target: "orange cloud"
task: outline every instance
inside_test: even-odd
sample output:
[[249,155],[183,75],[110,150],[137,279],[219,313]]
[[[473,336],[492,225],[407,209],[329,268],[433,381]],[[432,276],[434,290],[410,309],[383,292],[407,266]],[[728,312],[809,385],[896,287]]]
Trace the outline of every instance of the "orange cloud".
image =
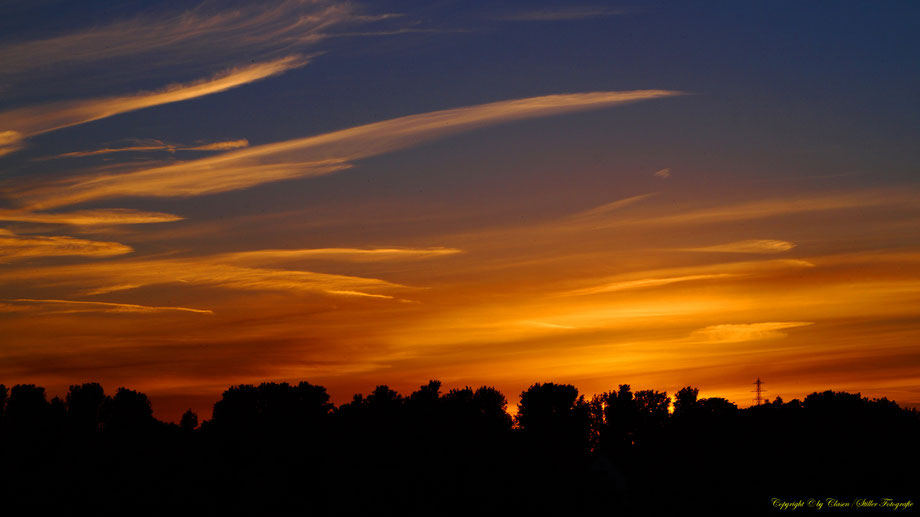
[[[160,90],[129,95],[52,103],[38,106],[22,108],[0,113],[0,145],[9,147],[24,138],[117,115],[128,112],[165,104],[188,100],[221,92],[273,76],[304,65],[308,62],[299,56],[290,56],[272,61],[232,69],[211,78],[191,83],[170,85]],[[3,141],[12,139],[13,143]]]
[[739,324],[724,324],[708,326],[693,333],[691,337],[700,338],[707,342],[724,343],[729,343],[777,338],[785,337],[787,335],[781,331],[786,329],[812,325],[812,322],[763,322],[761,323]]
[[687,211],[682,213],[632,221],[641,224],[706,224],[740,220],[755,219],[803,213],[850,209],[875,206],[890,206],[894,204],[916,204],[916,198],[906,194],[895,195],[891,192],[860,192],[802,197],[779,198],[751,201],[724,206]]
[[13,299],[5,301],[20,304],[26,304],[39,309],[50,307],[62,307],[68,312],[97,311],[119,313],[146,313],[169,312],[173,311],[206,314],[215,314],[210,310],[195,309],[183,307],[160,307],[131,304],[85,301],[46,299]]
[[382,248],[364,249],[342,248],[299,249],[287,250],[262,250],[232,253],[217,256],[215,260],[226,262],[248,264],[261,264],[310,259],[331,260],[353,262],[366,262],[375,261],[425,259],[461,253],[459,249],[435,247],[418,249],[406,248]]
[[356,11],[354,4],[329,0],[267,0],[256,5],[240,4],[224,9],[222,4],[206,2],[195,5],[183,5],[181,9],[163,12],[148,11],[137,17],[94,26],[55,37],[10,43],[0,45],[0,60],[5,66],[1,73],[7,79],[46,73],[67,73],[71,67],[97,63],[117,63],[123,72],[139,73],[162,66],[181,66],[200,68],[237,61],[241,53],[259,60],[274,57],[283,52],[299,51],[332,35],[338,26],[385,20],[389,15],[365,15]]
[[579,296],[613,292],[617,291],[665,286],[676,283],[704,280],[719,279],[736,276],[738,274],[726,273],[718,273],[716,274],[709,274],[687,275],[672,277],[646,278],[641,279],[607,282],[597,286],[573,290],[564,294],[571,296]]
[[21,149],[23,146],[23,135],[17,131],[9,130],[0,130],[0,157],[11,153]]
[[173,145],[156,140],[146,142],[146,145],[133,145],[121,147],[105,148],[88,151],[80,151],[65,153],[50,157],[44,158],[40,160],[95,156],[115,153],[126,152],[167,151],[171,153],[179,151],[224,151],[237,149],[247,147],[250,143],[245,139],[229,141],[215,142],[191,146]]
[[40,257],[70,256],[106,257],[125,254],[134,251],[131,247],[115,242],[104,242],[79,239],[63,236],[19,236],[8,230],[0,229],[0,263],[18,259]]
[[17,210],[0,210],[0,221],[10,221],[83,226],[137,224],[172,222],[184,219],[175,215],[156,212],[148,212],[129,209],[100,209],[98,210],[86,210],[64,213],[54,213],[32,212]]
[[314,292],[338,295],[376,295],[378,290],[404,288],[404,286],[378,279],[304,271],[243,267],[216,262],[211,256],[185,259],[157,259],[111,262],[103,265],[89,264],[22,269],[0,274],[0,283],[15,281],[50,286],[69,286],[81,288],[97,294],[146,286],[173,283],[208,286],[237,290],[304,292]]
[[766,254],[779,253],[788,251],[795,247],[794,243],[776,240],[745,240],[735,242],[717,245],[694,248],[685,248],[681,251],[704,252],[731,253]]

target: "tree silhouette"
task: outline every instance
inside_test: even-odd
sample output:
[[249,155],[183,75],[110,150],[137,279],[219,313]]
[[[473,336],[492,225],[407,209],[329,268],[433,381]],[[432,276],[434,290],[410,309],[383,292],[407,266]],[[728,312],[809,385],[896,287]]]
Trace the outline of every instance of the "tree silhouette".
[[408,397],[407,403],[421,408],[428,409],[433,408],[438,401],[440,394],[441,382],[437,380],[430,380],[427,384],[422,386]]
[[639,430],[644,434],[656,432],[662,429],[665,425],[669,415],[670,400],[666,392],[659,392],[655,390],[641,390],[635,393],[635,404],[639,422],[638,421]]
[[185,432],[190,432],[194,430],[198,427],[199,423],[197,414],[190,408],[181,416],[179,427]]
[[99,429],[101,422],[103,409],[106,402],[106,397],[102,386],[97,383],[85,383],[78,385],[71,385],[65,399],[67,410],[68,425],[74,432],[82,434],[93,432]]
[[[213,416],[196,431],[197,414],[187,410],[177,426],[154,420],[148,397],[124,387],[108,398],[98,383],[73,384],[64,398],[47,399],[44,388],[32,385],[0,386],[0,465],[0,499],[5,509],[28,503],[35,514],[82,513],[98,515],[162,515],[184,508],[189,514],[342,515],[468,515],[484,510],[508,514],[617,515],[679,514],[689,507],[711,507],[749,516],[770,512],[769,498],[807,489],[843,497],[883,494],[904,500],[914,497],[918,479],[920,414],[886,399],[869,400],[859,394],[825,391],[787,402],[779,400],[743,409],[720,397],[698,399],[698,389],[685,386],[674,395],[674,414],[668,414],[668,393],[651,390],[632,391],[629,384],[592,397],[589,403],[572,384],[535,383],[522,393],[514,429],[504,395],[493,387],[457,387],[442,393],[442,383],[433,379],[405,398],[384,384],[335,409],[322,385],[270,383],[229,387],[214,406]],[[75,473],[52,488],[34,481],[50,472]],[[710,488],[715,479],[720,491],[715,502]],[[756,465],[750,476],[734,475]]]
[[317,425],[331,413],[333,407],[324,387],[313,385],[307,382],[301,382],[295,386],[285,383],[262,383],[258,387],[251,385],[239,385],[230,388],[223,393],[221,400],[215,403],[210,425],[217,429],[226,432],[301,432],[310,427]]
[[699,389],[688,386],[677,391],[674,398],[674,416],[678,418],[683,416],[693,411],[697,404]]
[[5,427],[13,433],[42,433],[46,431],[50,423],[50,405],[46,399],[45,389],[32,384],[19,384],[12,387],[6,406],[4,417]]
[[153,412],[151,403],[146,395],[140,392],[120,387],[114,396],[106,400],[103,409],[103,426],[105,430],[123,433],[148,431],[156,422],[153,417]]
[[621,456],[626,455],[633,444],[639,420],[637,404],[629,384],[621,384],[616,392],[606,392],[594,397],[593,401],[596,424],[595,425],[596,447],[606,454]]
[[0,384],[0,422],[2,422],[6,407],[9,394],[9,390],[4,384]]
[[717,397],[701,399],[698,403],[699,409],[703,412],[715,416],[724,417],[733,416],[737,413],[738,409],[736,405],[726,399]]
[[522,429],[541,442],[549,443],[558,448],[572,448],[576,450],[587,450],[589,445],[590,429],[589,410],[583,396],[579,396],[577,388],[570,384],[537,383],[521,393],[521,399],[518,405],[517,422]]

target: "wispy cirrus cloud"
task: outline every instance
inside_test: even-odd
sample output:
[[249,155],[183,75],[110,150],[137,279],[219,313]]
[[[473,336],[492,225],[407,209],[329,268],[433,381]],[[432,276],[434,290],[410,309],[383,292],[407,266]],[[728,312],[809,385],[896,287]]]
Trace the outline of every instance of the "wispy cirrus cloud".
[[568,291],[564,294],[572,296],[580,296],[607,293],[626,290],[649,288],[664,286],[677,283],[705,280],[722,279],[737,276],[737,274],[727,273],[716,273],[714,274],[705,274],[662,277],[642,278],[642,279],[607,282],[591,287]]
[[214,259],[224,262],[239,264],[262,264],[304,260],[331,260],[351,262],[365,262],[395,260],[412,260],[433,258],[461,253],[460,249],[437,247],[435,248],[369,248],[365,249],[347,248],[327,248],[305,249],[275,250],[262,250],[232,253],[221,255]]
[[[54,312],[97,312],[120,313],[147,313],[170,312],[186,312],[204,314],[214,314],[212,310],[196,309],[183,307],[155,306],[105,302],[46,299],[12,299],[4,301],[16,304],[24,304],[33,309],[44,310],[50,309]],[[0,312],[4,312],[1,306]]]
[[350,167],[352,161],[395,151],[460,132],[505,122],[598,109],[640,101],[675,96],[681,92],[662,90],[640,90],[634,91],[563,94],[512,100],[412,115],[309,137],[247,148],[213,157],[121,174],[99,175],[75,179],[70,185],[36,189],[22,193],[21,199],[33,209],[43,209],[101,199],[127,196],[184,197],[236,190],[274,181],[327,174]]
[[175,283],[243,290],[298,292],[315,292],[341,296],[391,299],[395,297],[379,291],[407,288],[402,285],[375,278],[321,273],[294,269],[283,269],[275,266],[287,262],[314,259],[333,260],[340,262],[359,262],[428,259],[460,253],[456,248],[374,248],[370,249],[324,248],[292,250],[261,250],[213,255],[191,258],[139,259],[107,263],[102,267],[92,264],[38,267],[0,273],[0,284],[12,282],[26,282],[38,285],[77,288],[85,295],[97,295],[168,283]]
[[18,210],[0,210],[0,221],[8,221],[81,226],[139,224],[160,223],[184,220],[181,216],[157,212],[151,212],[128,209],[109,209],[87,210],[59,213],[33,212]]
[[754,219],[804,213],[850,209],[908,202],[917,203],[914,197],[907,195],[896,195],[892,192],[854,192],[856,193],[830,194],[807,197],[795,197],[764,199],[695,210],[641,220],[640,223],[664,224],[705,224],[739,220]]
[[692,248],[682,248],[681,251],[700,252],[727,253],[764,254],[782,253],[793,249],[796,245],[791,242],[778,240],[756,239],[752,239],[716,245]]
[[564,220],[568,222],[579,221],[589,221],[593,219],[604,217],[613,212],[645,200],[655,195],[654,193],[649,193],[616,200],[572,215]]
[[[608,216],[607,205],[602,205],[571,216],[571,220],[578,220],[588,225],[593,229],[609,229],[628,226],[671,226],[717,224],[742,220],[764,219],[785,216],[878,207],[916,208],[920,205],[914,192],[909,190],[878,190],[870,190],[769,198],[723,204],[701,208],[694,208],[677,211],[669,210],[663,214],[621,217]],[[621,207],[617,204],[626,201],[632,205],[633,197],[628,200],[619,200],[609,205],[615,208]],[[640,201],[650,195],[639,196]]]
[[280,59],[231,69],[208,79],[182,84],[174,84],[153,92],[142,92],[137,94],[57,102],[7,111],[0,114],[0,152],[13,150],[22,146],[22,140],[36,135],[101,119],[124,113],[160,105],[188,100],[221,92],[273,76],[306,64],[307,60],[299,56],[289,56]]
[[0,157],[14,152],[19,150],[23,147],[22,136],[19,132],[11,130],[2,130],[0,133]]
[[98,257],[107,257],[129,253],[134,250],[129,246],[114,242],[95,241],[80,239],[64,236],[22,236],[5,229],[0,229],[0,263],[19,259],[43,257],[75,256]]
[[814,322],[759,322],[761,323],[737,324],[724,324],[708,326],[693,332],[690,338],[702,338],[705,342],[716,343],[730,343],[779,338],[786,337],[786,333],[781,331],[788,329],[811,325]]
[[5,63],[0,73],[0,84],[16,86],[37,77],[77,75],[97,65],[116,79],[156,73],[164,68],[180,66],[196,74],[233,65],[243,56],[248,60],[273,60],[285,54],[301,52],[345,27],[395,18],[389,14],[367,14],[360,11],[355,3],[329,0],[269,0],[258,4],[210,2],[169,10],[150,9],[132,18],[114,20],[53,37],[0,44],[0,62]]
[[[732,262],[642,271],[590,280],[590,285],[584,287],[562,291],[558,294],[565,296],[582,296],[609,293],[626,290],[647,289],[666,286],[678,283],[718,280],[772,273],[788,269],[813,268],[814,264],[808,261],[792,259],[767,260]],[[583,284],[589,282],[589,280],[582,280]]]
[[247,139],[243,139],[214,142],[191,145],[171,144],[155,140],[137,140],[131,145],[104,148],[85,151],[70,152],[48,157],[39,158],[35,160],[45,160],[67,158],[77,158],[112,154],[114,153],[135,152],[165,151],[172,153],[179,151],[211,151],[216,152],[232,150],[248,147],[249,143]]
[[87,264],[21,269],[0,273],[0,283],[27,282],[34,285],[83,289],[84,294],[100,294],[148,286],[174,283],[248,291],[308,292],[350,296],[379,295],[379,291],[405,288],[405,286],[379,279],[296,270],[237,266],[216,261],[213,255],[195,258],[169,259],[124,260],[103,265]]

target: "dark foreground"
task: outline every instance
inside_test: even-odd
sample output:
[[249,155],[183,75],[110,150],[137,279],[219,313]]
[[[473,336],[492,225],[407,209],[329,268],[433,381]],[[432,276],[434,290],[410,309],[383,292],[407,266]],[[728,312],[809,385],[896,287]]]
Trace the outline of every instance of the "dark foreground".
[[784,403],[779,400],[743,410],[723,399],[697,399],[696,389],[684,388],[673,397],[674,413],[668,413],[669,396],[653,390],[632,392],[627,385],[585,401],[571,385],[536,384],[523,394],[516,423],[507,415],[504,395],[489,387],[440,392],[440,383],[432,382],[404,398],[384,386],[335,408],[323,388],[306,383],[232,387],[215,405],[212,419],[200,424],[190,411],[178,426],[154,420],[147,396],[124,388],[108,397],[97,383],[73,386],[65,399],[46,400],[43,388],[27,385],[0,388],[0,515],[169,515],[607,515],[917,514],[920,421],[917,410],[902,409],[889,400],[868,400],[856,394],[825,392]]

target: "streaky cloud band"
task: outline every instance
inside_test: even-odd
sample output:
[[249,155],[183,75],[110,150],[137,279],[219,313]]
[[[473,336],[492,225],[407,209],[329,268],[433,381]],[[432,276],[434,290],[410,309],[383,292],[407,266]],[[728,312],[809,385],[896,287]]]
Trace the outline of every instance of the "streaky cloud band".
[[120,174],[103,174],[73,179],[69,185],[40,188],[24,192],[21,198],[31,209],[44,209],[102,199],[131,196],[152,197],[187,197],[242,189],[273,181],[328,174],[351,167],[350,162],[407,148],[454,134],[500,123],[599,109],[640,101],[681,95],[681,92],[664,90],[635,90],[551,95],[502,101],[479,105],[411,115],[304,138],[245,148],[212,157]]

